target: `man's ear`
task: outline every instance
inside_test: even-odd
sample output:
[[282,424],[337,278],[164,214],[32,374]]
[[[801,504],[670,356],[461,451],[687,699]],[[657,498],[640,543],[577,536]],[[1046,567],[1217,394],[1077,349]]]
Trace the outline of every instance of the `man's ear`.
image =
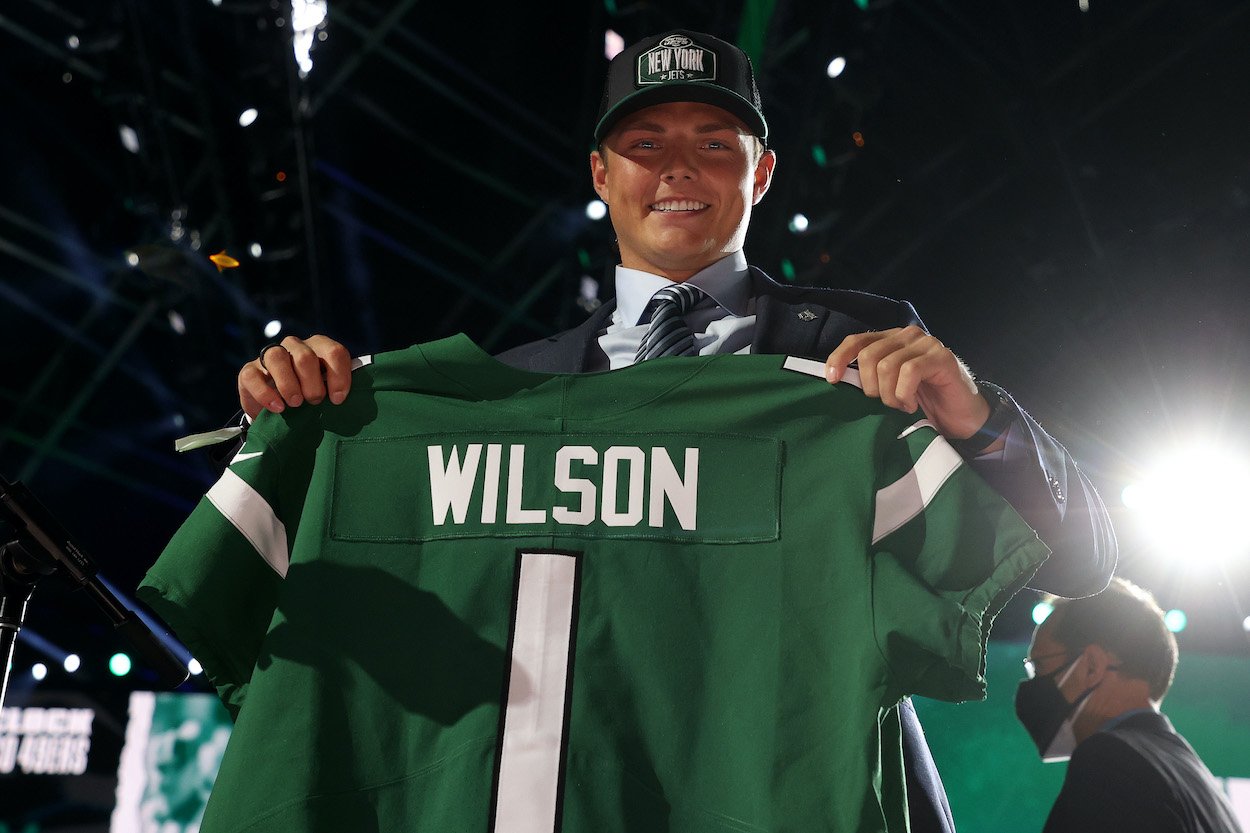
[[771,150],[765,150],[756,166],[754,173],[753,192],[752,206],[760,202],[770,186],[772,177],[776,162],[776,153]]
[[590,166],[593,186],[600,199],[606,204],[610,205],[609,192],[606,180],[606,163],[599,151],[595,150],[590,153]]
[[1091,644],[1085,648],[1080,659],[1077,674],[1082,679],[1082,690],[1088,689],[1101,683],[1109,667],[1119,665],[1118,659],[1108,650],[1097,644]]

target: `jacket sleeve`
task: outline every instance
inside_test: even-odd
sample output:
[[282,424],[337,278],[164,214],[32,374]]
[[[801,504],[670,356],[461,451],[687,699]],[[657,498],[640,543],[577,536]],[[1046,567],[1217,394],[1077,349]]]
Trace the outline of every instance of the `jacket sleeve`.
[[1032,580],[1029,587],[1067,597],[1077,597],[1095,594],[1105,588],[1116,566],[1118,547],[1108,512],[1087,476],[1080,470],[1068,451],[1008,396],[1016,415],[1007,434],[1007,445],[1002,453],[972,460],[973,467],[1029,524],[1053,552]]

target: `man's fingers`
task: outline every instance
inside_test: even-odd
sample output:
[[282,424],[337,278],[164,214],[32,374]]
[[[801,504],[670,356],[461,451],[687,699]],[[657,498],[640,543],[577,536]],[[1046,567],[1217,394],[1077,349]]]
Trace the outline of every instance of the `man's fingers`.
[[[305,341],[289,335],[281,345],[289,352],[290,362],[298,385],[301,398],[313,404],[319,404],[325,397],[326,393],[320,358]],[[293,406],[300,404],[287,397],[287,402]]]
[[826,378],[832,383],[839,382],[847,366],[858,357],[859,353],[868,345],[886,336],[882,332],[869,332],[847,336],[829,356],[826,361]]
[[306,402],[318,404],[328,396],[333,404],[341,404],[351,387],[351,356],[343,345],[325,336],[314,335],[305,340],[289,335],[280,344],[266,348],[261,357],[244,366],[237,377],[241,408],[253,418],[264,408],[279,414],[286,406],[296,407]]
[[325,387],[332,403],[340,405],[351,388],[351,368],[352,360],[349,352],[343,345],[325,336],[313,335],[304,343],[313,350],[320,360],[324,374]]
[[274,388],[270,378],[262,368],[258,360],[252,360],[241,369],[237,381],[241,407],[253,419],[264,408],[279,414],[285,406],[280,395]]

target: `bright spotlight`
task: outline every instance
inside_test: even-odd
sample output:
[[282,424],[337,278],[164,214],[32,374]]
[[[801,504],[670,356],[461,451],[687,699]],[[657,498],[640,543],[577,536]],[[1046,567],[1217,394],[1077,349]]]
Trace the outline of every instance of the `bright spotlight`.
[[1184,630],[1187,625],[1187,616],[1182,610],[1176,609],[1172,609],[1165,612],[1164,620],[1166,627],[1173,633],[1178,633]]
[[248,108],[240,113],[238,120],[239,125],[243,127],[247,127],[254,123],[258,116],[258,111],[254,108]]
[[807,230],[809,226],[809,220],[803,213],[798,213],[794,215],[789,224],[789,228],[792,233],[798,234]]
[[47,666],[42,663],[36,663],[31,670],[31,674],[34,679],[38,681],[41,681],[46,678],[48,671]]
[[132,669],[132,662],[130,657],[124,653],[117,653],[112,656],[109,661],[109,671],[116,676],[121,677],[129,673]]
[[203,672],[203,668],[199,661],[193,658],[188,663],[188,669],[191,675],[198,675]]
[[185,320],[181,314],[176,310],[170,309],[167,314],[168,323],[173,331],[179,335],[185,335],[186,331],[186,325]]
[[263,330],[264,335],[269,338],[274,338],[282,331],[282,325],[281,321],[274,319],[267,322]]
[[69,35],[66,40],[67,47],[72,50],[77,50],[81,44],[80,38],[76,35]]
[[140,259],[139,255],[132,251],[130,251],[125,254],[125,258],[128,265],[132,267],[136,267],[139,265]]
[[1250,457],[1212,445],[1183,448],[1163,458],[1140,480],[1125,487],[1121,495],[1124,505],[1132,510],[1143,531],[1163,553],[1187,561],[1203,561],[1244,553],[1250,546],[1250,532],[1242,521],[1246,506],[1250,504]]
[[602,219],[607,215],[608,211],[607,205],[600,200],[596,199],[589,202],[586,207],[586,216],[593,221],[597,221]]
[[263,253],[263,248],[259,242],[252,242],[249,246],[249,252],[253,258],[260,258]]
[[119,133],[120,139],[125,149],[134,154],[140,153],[140,144],[138,134],[132,127],[123,124],[119,126]]
[[1053,605],[1044,601],[1042,601],[1035,604],[1032,610],[1032,618],[1035,623],[1039,625],[1043,623],[1053,611]]
[[826,73],[829,78],[835,78],[841,75],[845,70],[847,62],[844,56],[835,56],[827,66]]
[[73,673],[77,671],[81,666],[81,658],[76,654],[68,654],[63,661],[63,666],[66,672]]

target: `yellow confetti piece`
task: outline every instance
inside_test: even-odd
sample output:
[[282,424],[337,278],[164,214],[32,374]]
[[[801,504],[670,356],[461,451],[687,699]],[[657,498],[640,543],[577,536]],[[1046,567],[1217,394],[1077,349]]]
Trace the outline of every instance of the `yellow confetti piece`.
[[209,256],[209,260],[216,266],[219,273],[226,269],[231,269],[236,268],[241,264],[238,260],[228,255],[224,249],[215,254]]

